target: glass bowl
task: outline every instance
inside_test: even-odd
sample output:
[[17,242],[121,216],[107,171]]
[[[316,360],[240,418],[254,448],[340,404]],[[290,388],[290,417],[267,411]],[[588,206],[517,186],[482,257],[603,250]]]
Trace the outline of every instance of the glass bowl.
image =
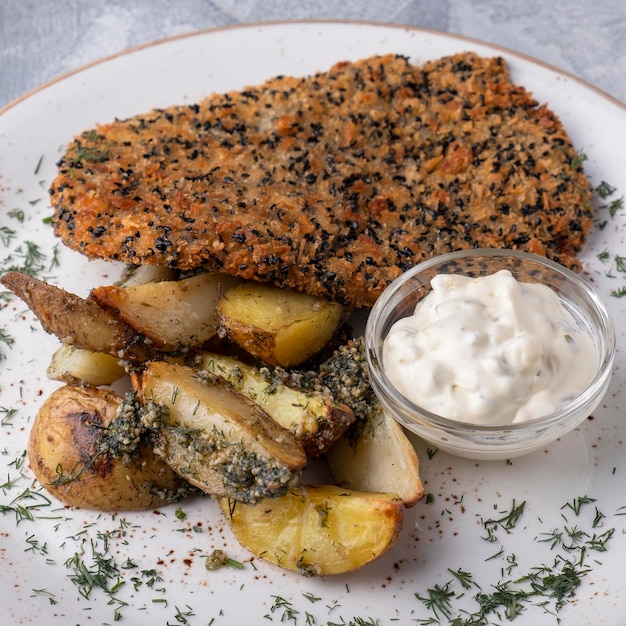
[[[603,398],[610,382],[615,351],[615,331],[606,308],[592,289],[580,276],[552,261],[529,253],[498,249],[471,249],[438,256],[413,267],[390,284],[377,300],[368,317],[364,334],[368,368],[371,384],[384,409],[402,425],[438,448],[462,457],[485,460],[497,460],[517,457],[538,450],[579,425],[589,416]],[[593,378],[587,388],[553,412],[530,420],[503,426],[472,424],[434,414],[408,399],[394,387],[386,375],[383,354],[383,342],[394,322],[413,313],[417,303],[429,293],[431,279],[438,274],[459,274],[474,277],[489,275],[504,269],[509,270],[518,281],[542,283],[553,290],[580,327],[591,337],[595,350],[595,369]]]

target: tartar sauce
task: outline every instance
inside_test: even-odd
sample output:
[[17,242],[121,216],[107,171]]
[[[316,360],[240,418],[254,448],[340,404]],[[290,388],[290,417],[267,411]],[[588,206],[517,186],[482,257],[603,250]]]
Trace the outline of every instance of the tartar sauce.
[[438,275],[431,281],[432,291],[417,306],[413,315],[399,320],[392,327],[383,344],[383,360],[385,373],[394,386],[409,400],[438,415],[474,424],[501,425],[524,421],[548,414],[585,389],[593,377],[596,356],[592,340],[586,331],[579,327],[553,290],[544,285],[517,281],[508,270],[478,278],[449,274]]

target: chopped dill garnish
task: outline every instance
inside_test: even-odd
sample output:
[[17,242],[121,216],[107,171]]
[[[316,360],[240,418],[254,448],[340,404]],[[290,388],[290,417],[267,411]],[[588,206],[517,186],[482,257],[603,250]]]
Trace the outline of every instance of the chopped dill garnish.
[[511,510],[503,513],[499,518],[484,520],[483,525],[485,529],[489,529],[497,525],[507,531],[513,529],[523,514],[526,502],[524,501],[517,505],[515,499],[512,502]]
[[617,189],[605,181],[601,181],[601,183],[594,188],[596,192],[600,198],[605,199],[612,195]]
[[36,276],[44,270],[44,263],[46,256],[41,250],[39,246],[33,242],[29,241],[24,241],[4,260],[2,272],[13,271],[19,271],[28,274],[32,276]]
[[431,459],[436,455],[439,450],[438,448],[427,448],[427,455],[429,459]]
[[25,219],[25,213],[22,209],[16,208],[7,212],[7,215],[12,218],[16,219],[19,223],[23,223]]
[[0,241],[3,243],[4,247],[8,247],[12,239],[16,238],[16,231],[13,230],[6,226],[0,227]]
[[3,343],[10,347],[14,344],[15,341],[13,337],[7,333],[4,329],[0,328],[0,343]]
[[11,420],[17,413],[19,409],[12,408],[0,407],[0,414],[1,418],[0,423],[1,426],[6,426],[11,424]]
[[580,168],[584,162],[588,160],[588,158],[586,154],[579,149],[575,154],[570,163],[571,167],[576,170]]
[[614,217],[618,211],[624,208],[624,200],[623,196],[620,198],[612,201],[608,204],[601,207],[600,208],[604,209],[608,209],[610,217]]
[[[454,626],[485,626],[512,621],[531,607],[536,607],[557,617],[557,623],[562,623],[558,613],[575,595],[584,578],[590,572],[591,552],[605,552],[616,532],[612,527],[599,534],[592,529],[604,524],[606,517],[595,505],[593,513],[586,511],[596,500],[584,495],[564,504],[561,509],[564,522],[562,526],[540,534],[533,539],[538,543],[547,544],[554,555],[552,559],[515,576],[510,575],[519,567],[515,554],[508,553],[502,544],[499,550],[485,561],[501,560],[504,564],[500,569],[500,580],[483,590],[472,574],[460,568],[456,570],[448,568],[447,572],[452,578],[427,589],[425,593],[415,595],[432,613],[431,617],[418,620],[420,626],[433,626],[445,623]],[[493,527],[503,527],[509,534],[519,519],[526,502],[516,506],[515,499],[510,511],[483,524],[491,529],[490,540],[498,540],[493,533]],[[577,524],[571,526],[567,520],[568,511],[577,518]],[[478,592],[471,598],[465,593],[473,587]],[[474,610],[468,610],[467,599],[474,601]],[[465,596],[464,604],[457,608],[456,602]],[[585,523],[589,524],[590,530],[585,530]],[[626,506],[616,512],[626,511]]]
[[577,517],[580,513],[583,505],[593,503],[597,500],[587,497],[588,496],[583,496],[575,499],[571,502],[564,504],[561,508],[562,510],[568,508],[572,510]]
[[454,591],[450,590],[450,582],[443,585],[436,584],[432,587],[426,590],[426,595],[423,596],[415,592],[415,597],[419,600],[431,611],[437,619],[443,618],[450,619],[452,615],[452,605],[451,600],[455,595]]

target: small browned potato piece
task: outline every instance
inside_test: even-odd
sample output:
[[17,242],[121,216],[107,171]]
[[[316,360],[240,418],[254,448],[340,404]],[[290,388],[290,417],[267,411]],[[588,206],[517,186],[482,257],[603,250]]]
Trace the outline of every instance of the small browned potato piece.
[[132,458],[115,457],[101,449],[106,430],[116,417],[117,409],[123,399],[110,390],[67,385],[58,389],[44,402],[36,416],[28,441],[28,454],[31,467],[37,479],[49,492],[65,504],[76,507],[106,511],[137,510],[161,506],[180,499],[186,489],[186,483],[165,464],[148,445],[142,446]]
[[154,357],[157,353],[153,346],[146,344],[146,338],[91,300],[85,299],[45,282],[23,273],[13,271],[5,274],[0,278],[0,282],[19,297],[25,301],[47,332],[53,334],[63,343],[77,346],[82,349],[109,354],[116,357],[142,362]]
[[333,445],[326,455],[332,475],[339,484],[349,488],[377,492],[392,492],[398,494],[407,508],[415,505],[424,495],[425,491],[420,478],[418,457],[414,448],[399,424],[380,408],[379,412],[372,412],[364,424],[355,424],[351,430],[360,425],[360,433],[356,436],[350,431]]
[[262,407],[278,423],[292,432],[302,444],[308,457],[316,457],[326,452],[354,421],[353,411],[348,407],[335,402],[319,392],[296,389],[288,386],[281,381],[280,375],[268,368],[258,368],[233,357],[214,353],[201,351],[194,357],[193,366],[204,371],[223,377],[238,391]]
[[282,289],[259,283],[244,283],[229,290],[217,306],[222,326],[228,337],[249,353],[267,364],[289,367],[303,363],[324,347],[346,317],[348,309],[343,305],[293,290]]
[[97,287],[91,291],[90,297],[103,307],[109,309],[118,317],[138,332],[151,339],[161,351],[176,351],[202,345],[217,334],[219,326],[217,314],[217,305],[224,293],[239,282],[237,278],[219,273],[203,273],[184,279],[152,282],[124,287],[114,286]]
[[212,496],[233,498],[245,502],[252,502],[268,497],[283,495],[289,487],[299,483],[301,470],[307,461],[301,445],[292,433],[278,424],[259,406],[232,388],[224,379],[214,376],[201,376],[199,372],[184,366],[162,362],[150,362],[141,377],[134,375],[134,381],[147,407],[153,406],[151,426],[160,433],[160,441],[155,449],[175,471],[201,490]]
[[306,486],[290,491],[283,497],[263,501],[253,505],[246,505],[225,499],[220,500],[220,506],[239,542],[254,554],[287,569],[307,575],[320,575],[341,574],[361,567],[385,554],[396,542],[402,527],[404,512],[403,504],[394,494],[378,494],[352,491],[332,485]]

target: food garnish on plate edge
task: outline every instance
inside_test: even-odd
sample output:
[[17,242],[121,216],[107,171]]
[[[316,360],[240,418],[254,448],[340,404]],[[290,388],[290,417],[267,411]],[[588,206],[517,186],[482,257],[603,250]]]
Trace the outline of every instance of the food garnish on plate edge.
[[[136,276],[118,285],[95,288],[86,300],[25,275],[8,273],[1,282],[24,299],[62,345],[51,366],[53,376],[67,383],[41,408],[28,443],[31,465],[40,481],[61,500],[79,506],[126,510],[157,494],[165,503],[195,489],[216,497],[239,540],[257,555],[306,574],[329,574],[355,569],[388,551],[397,539],[405,506],[413,506],[423,495],[416,454],[397,425],[380,410],[366,380],[361,341],[336,344],[351,309],[370,306],[390,281],[419,261],[444,252],[469,247],[507,247],[542,254],[573,268],[592,222],[591,191],[575,149],[555,114],[510,80],[504,60],[465,53],[415,66],[396,54],[337,64],[330,71],[303,78],[276,77],[259,86],[211,96],[196,105],[174,106],[86,130],[68,146],[51,187],[55,232],[66,245],[87,255],[141,267]],[[90,445],[58,459],[42,444],[40,420]],[[325,455],[342,486],[306,487],[300,479],[308,457]],[[125,491],[111,465],[129,463],[140,454],[149,454],[152,474]],[[110,486],[118,501],[95,503],[79,499],[91,489],[90,481]],[[121,376],[129,375],[134,390],[121,399],[99,389]],[[71,421],[69,408],[83,401],[90,419]],[[381,525],[372,536],[360,534],[364,525]],[[277,542],[284,541],[282,559],[275,559]],[[362,455],[368,462],[352,463],[351,455]],[[305,531],[295,536],[294,519]],[[266,523],[279,515],[283,525]]]

